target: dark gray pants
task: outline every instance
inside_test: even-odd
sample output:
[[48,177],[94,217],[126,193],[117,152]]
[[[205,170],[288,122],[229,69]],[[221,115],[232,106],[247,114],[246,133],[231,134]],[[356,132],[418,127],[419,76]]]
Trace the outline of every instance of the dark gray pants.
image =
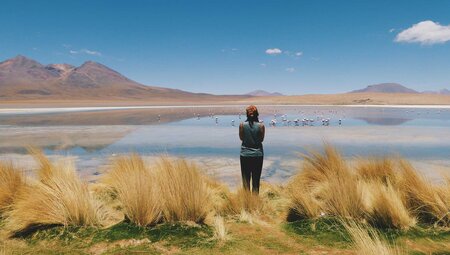
[[259,194],[260,179],[262,170],[263,162],[263,157],[245,157],[241,156],[240,158],[241,172],[243,184],[244,189],[250,191],[250,179],[252,183],[252,192],[256,194]]

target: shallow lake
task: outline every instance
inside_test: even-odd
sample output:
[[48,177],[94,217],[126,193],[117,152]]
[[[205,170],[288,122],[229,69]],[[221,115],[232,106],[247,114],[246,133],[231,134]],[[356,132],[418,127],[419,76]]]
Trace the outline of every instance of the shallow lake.
[[[179,156],[194,160],[207,172],[228,183],[233,186],[240,182],[238,124],[244,120],[243,106],[206,106],[190,107],[176,106],[172,107],[99,108],[15,109],[0,109],[0,159],[12,160],[29,171],[36,166],[26,152],[26,147],[31,145],[43,148],[48,155],[55,158],[63,156],[73,158],[81,175],[88,180],[94,180],[107,168],[110,158],[126,153],[137,152],[152,160],[160,154]],[[334,145],[347,157],[398,155],[409,159],[422,172],[434,180],[439,180],[441,172],[450,172],[450,107],[387,107],[323,106],[260,106],[260,119],[266,124],[266,138],[264,142],[265,159],[262,179],[280,183],[285,181],[297,171],[301,161],[299,154],[312,149],[321,149],[324,142]]]

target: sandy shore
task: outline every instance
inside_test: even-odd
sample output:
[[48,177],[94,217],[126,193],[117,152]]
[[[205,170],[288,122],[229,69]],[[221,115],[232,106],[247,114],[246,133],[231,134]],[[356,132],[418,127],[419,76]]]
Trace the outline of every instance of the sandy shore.
[[3,98],[0,102],[0,108],[22,108],[69,107],[103,107],[116,106],[120,107],[139,106],[160,106],[164,105],[168,106],[203,105],[208,107],[211,105],[245,105],[249,104],[266,105],[369,105],[409,105],[413,106],[420,105],[450,105],[450,95],[427,94],[378,93],[344,93],[340,94],[316,94],[260,97],[226,96],[212,96],[199,98],[181,97],[183,98],[163,97],[159,97],[148,99],[141,99],[119,98],[115,100],[107,99],[75,99],[69,98],[65,99],[45,98],[14,99],[10,98]]

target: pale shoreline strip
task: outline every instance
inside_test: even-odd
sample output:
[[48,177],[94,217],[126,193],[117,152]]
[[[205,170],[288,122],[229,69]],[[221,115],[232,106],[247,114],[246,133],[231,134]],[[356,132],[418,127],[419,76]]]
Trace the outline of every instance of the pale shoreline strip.
[[[244,107],[244,104],[237,105],[164,105],[142,106],[129,106],[83,107],[57,107],[35,108],[6,108],[0,109],[0,114],[29,114],[52,113],[77,112],[92,111],[124,110],[133,109],[155,109],[178,108],[206,108],[229,107]],[[450,105],[313,105],[291,104],[261,104],[257,106],[272,107],[341,107],[364,108],[403,108],[426,109],[450,109]]]

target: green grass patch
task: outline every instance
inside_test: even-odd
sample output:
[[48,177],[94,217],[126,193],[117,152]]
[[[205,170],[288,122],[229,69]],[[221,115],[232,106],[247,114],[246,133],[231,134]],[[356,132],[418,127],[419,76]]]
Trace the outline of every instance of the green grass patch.
[[292,233],[303,238],[314,240],[324,245],[331,246],[348,247],[351,242],[350,236],[349,236],[341,222],[335,218],[327,217],[323,217],[325,218],[315,219],[316,220],[309,219],[298,221],[291,222],[284,224],[284,228],[287,232]]
[[440,228],[431,227],[426,225],[418,225],[413,227],[406,231],[399,230],[395,229],[381,229],[380,232],[389,240],[394,240],[400,238],[404,238],[412,240],[421,239],[429,239],[435,241],[450,240],[450,229]]
[[161,254],[161,252],[152,247],[151,247],[147,245],[140,245],[136,246],[124,247],[113,248],[106,251],[101,254],[104,255],[108,255],[127,254],[138,254],[153,255],[157,255]]
[[[349,246],[351,243],[351,239],[345,228],[337,218],[329,217],[322,218],[313,220],[309,219],[291,222],[284,224],[284,229],[289,232],[306,239],[313,240],[328,246],[335,246],[344,248]],[[418,225],[408,230],[388,229],[376,229],[389,243],[394,243],[399,239],[417,240],[422,239],[432,240],[438,242],[445,242],[450,241],[450,230],[443,228],[437,228],[425,225]]]
[[153,242],[165,241],[172,246],[176,246],[181,248],[200,247],[210,247],[214,246],[216,242],[213,238],[213,232],[211,228],[205,225],[191,226],[180,223],[173,224],[169,223],[160,224],[152,227],[140,227],[130,223],[123,222],[106,229],[100,229],[92,227],[55,227],[48,229],[38,231],[26,239],[31,244],[44,240],[51,240],[73,245],[74,243],[78,243],[84,247],[88,247],[96,243],[107,242],[111,242],[130,239],[142,239],[146,238]]

